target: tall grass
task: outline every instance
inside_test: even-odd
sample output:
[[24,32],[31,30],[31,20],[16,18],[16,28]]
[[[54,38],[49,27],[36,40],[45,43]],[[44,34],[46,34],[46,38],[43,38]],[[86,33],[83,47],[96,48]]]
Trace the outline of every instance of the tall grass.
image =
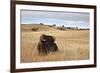
[[[52,61],[62,61],[77,60],[84,60],[89,59],[89,30],[84,30],[80,31],[74,30],[71,30],[67,31],[46,31],[30,32],[22,32],[21,37],[22,38],[21,41],[21,61],[22,63],[31,62],[37,62]],[[59,49],[59,51],[54,53],[51,53],[45,56],[39,56],[37,50],[37,44],[39,41],[39,37],[43,34],[48,34],[54,36],[55,36],[56,40],[57,41],[55,41]]]

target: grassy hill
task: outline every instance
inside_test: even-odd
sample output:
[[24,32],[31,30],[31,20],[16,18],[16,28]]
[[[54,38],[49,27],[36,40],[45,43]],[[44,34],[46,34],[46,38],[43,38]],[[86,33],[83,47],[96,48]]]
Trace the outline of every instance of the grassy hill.
[[52,31],[59,30],[55,27],[52,27],[48,25],[44,25],[36,24],[28,24],[30,25],[26,24],[21,24],[21,31]]

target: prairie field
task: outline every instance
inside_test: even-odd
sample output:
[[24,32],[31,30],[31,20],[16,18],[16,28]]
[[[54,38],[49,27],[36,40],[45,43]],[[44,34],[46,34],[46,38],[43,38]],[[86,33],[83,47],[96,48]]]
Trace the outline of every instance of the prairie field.
[[[71,30],[73,29],[62,31],[63,30],[58,30],[54,27],[50,27],[43,25],[21,25],[21,63],[39,62],[54,61],[63,61],[78,60],[85,60],[89,59],[89,30]],[[54,53],[51,52],[50,54],[44,56],[40,56],[38,53],[37,49],[37,45],[39,41],[39,39],[42,34],[45,34],[53,36],[56,38],[55,43],[57,44],[59,51],[58,51]],[[38,31],[33,31],[29,30],[32,28],[38,28]]]

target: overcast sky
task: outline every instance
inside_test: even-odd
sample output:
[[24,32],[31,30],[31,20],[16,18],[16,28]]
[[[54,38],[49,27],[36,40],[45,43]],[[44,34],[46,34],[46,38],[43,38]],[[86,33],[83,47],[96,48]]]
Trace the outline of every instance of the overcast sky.
[[82,13],[76,12],[78,13],[74,12],[67,12],[61,11],[63,12],[59,11],[54,12],[56,11],[40,11],[32,10],[34,11],[30,10],[21,10],[21,24],[26,24],[39,23],[43,23],[49,25],[55,24],[59,26],[61,25],[65,25],[67,27],[72,26],[70,27],[74,27],[78,26],[80,28],[89,28],[89,19],[90,21],[89,16],[90,16],[89,13],[84,13],[80,12]]

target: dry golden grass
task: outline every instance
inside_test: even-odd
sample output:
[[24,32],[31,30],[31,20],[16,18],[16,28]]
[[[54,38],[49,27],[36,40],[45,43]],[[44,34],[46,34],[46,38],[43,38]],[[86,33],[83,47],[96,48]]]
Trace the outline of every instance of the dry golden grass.
[[[32,31],[34,32],[30,31],[26,32],[27,31],[22,31],[21,36],[21,61],[22,63],[31,62],[39,62],[43,61],[41,62],[48,61],[61,61],[76,60],[84,60],[89,59],[89,30],[71,30],[61,31],[57,30],[53,31],[52,30],[50,31],[36,31],[38,32]],[[39,38],[42,34],[46,34],[51,35],[56,37],[56,41],[55,41],[59,49],[59,51],[54,53],[51,53],[46,56],[39,56],[37,50],[37,43],[39,42]]]

